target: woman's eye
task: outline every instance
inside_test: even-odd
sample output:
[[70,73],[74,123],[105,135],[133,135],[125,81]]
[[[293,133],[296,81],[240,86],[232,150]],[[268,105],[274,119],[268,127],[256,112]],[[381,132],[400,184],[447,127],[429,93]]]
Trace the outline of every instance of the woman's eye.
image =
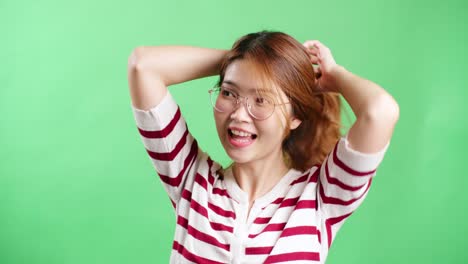
[[263,106],[271,104],[271,101],[267,98],[262,97],[258,97],[255,99],[255,103],[260,106]]
[[230,91],[225,89],[221,89],[221,94],[226,97],[235,97],[235,94]]

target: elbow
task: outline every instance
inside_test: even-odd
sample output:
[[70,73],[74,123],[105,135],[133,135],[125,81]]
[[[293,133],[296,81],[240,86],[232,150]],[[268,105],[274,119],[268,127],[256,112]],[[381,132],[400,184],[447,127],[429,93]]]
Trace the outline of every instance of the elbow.
[[400,112],[399,105],[391,95],[386,94],[379,97],[381,98],[376,99],[371,107],[369,107],[366,115],[368,119],[377,122],[383,122],[396,124],[399,119]]
[[128,59],[128,65],[127,65],[129,70],[141,70],[141,68],[142,62],[141,64],[142,59],[144,56],[144,46],[139,46],[141,47],[136,47],[131,53]]

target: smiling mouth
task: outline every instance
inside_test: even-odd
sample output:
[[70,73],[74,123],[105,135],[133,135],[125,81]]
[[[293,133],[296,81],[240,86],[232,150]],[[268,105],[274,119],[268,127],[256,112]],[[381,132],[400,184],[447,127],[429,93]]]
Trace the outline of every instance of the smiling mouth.
[[257,138],[257,135],[255,134],[250,133],[242,131],[235,130],[229,129],[228,129],[228,133],[231,138],[238,140],[253,140]]

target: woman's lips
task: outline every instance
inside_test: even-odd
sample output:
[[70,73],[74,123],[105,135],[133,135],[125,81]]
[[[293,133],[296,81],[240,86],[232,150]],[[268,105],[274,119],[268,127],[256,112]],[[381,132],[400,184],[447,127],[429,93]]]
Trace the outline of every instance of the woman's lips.
[[239,148],[246,147],[252,144],[255,140],[257,136],[258,135],[254,134],[239,129],[231,128],[232,129],[228,129],[228,139],[231,145],[232,145]]

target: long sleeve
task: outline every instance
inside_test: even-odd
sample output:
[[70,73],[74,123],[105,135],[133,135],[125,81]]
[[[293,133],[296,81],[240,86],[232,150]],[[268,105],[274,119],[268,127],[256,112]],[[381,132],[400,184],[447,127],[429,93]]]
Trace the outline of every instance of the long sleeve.
[[326,233],[324,237],[329,248],[337,232],[347,218],[356,210],[366,197],[373,178],[376,174],[377,168],[383,159],[384,155],[388,148],[390,142],[379,152],[369,154],[355,151],[350,146],[346,135],[341,137],[320,167],[319,182],[317,188],[318,207],[322,216],[322,225]]
[[199,151],[197,143],[190,133],[178,106],[168,91],[166,95],[160,103],[147,111],[135,108],[132,104],[133,112],[137,127],[145,148],[153,165],[157,172],[169,196],[174,208],[180,199],[181,194],[188,179],[193,180],[194,176],[194,172],[190,169],[197,160],[198,151]]

